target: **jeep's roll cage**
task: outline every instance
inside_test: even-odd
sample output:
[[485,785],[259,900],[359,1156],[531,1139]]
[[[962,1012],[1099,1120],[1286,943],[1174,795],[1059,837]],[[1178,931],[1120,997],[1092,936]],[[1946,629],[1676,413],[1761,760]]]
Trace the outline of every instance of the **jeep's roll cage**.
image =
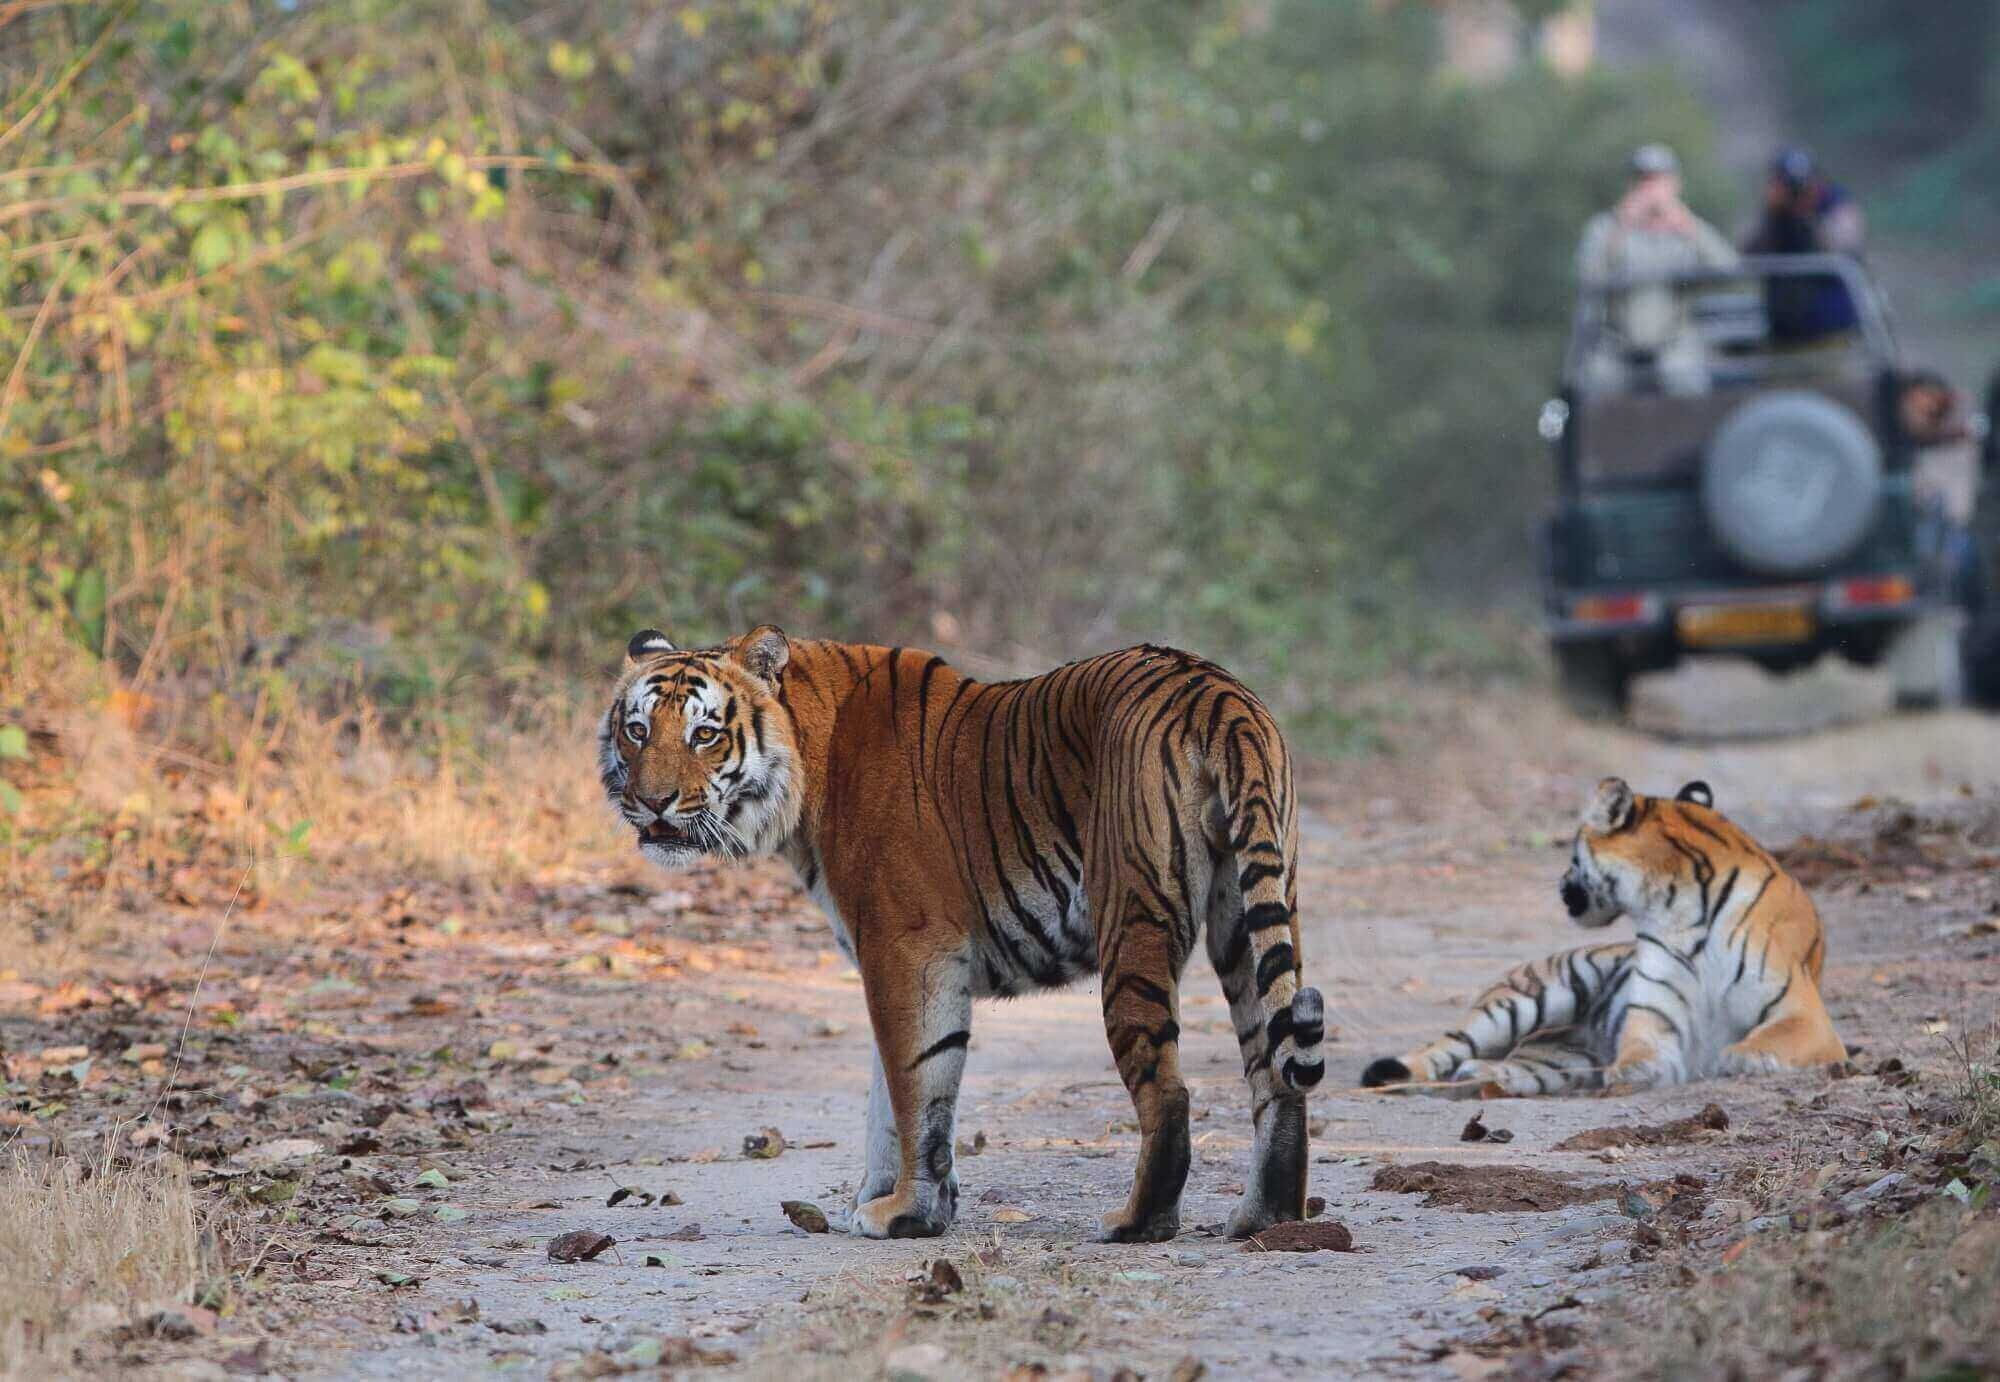
[[[1899,433],[1894,403],[1900,354],[1886,302],[1861,263],[1847,254],[1745,255],[1730,269],[1697,269],[1659,275],[1632,275],[1580,282],[1568,346],[1563,360],[1560,393],[1544,405],[1537,429],[1554,447],[1560,491],[1573,496],[1581,487],[1575,421],[1582,392],[1580,381],[1586,360],[1615,332],[1610,320],[1613,301],[1634,289],[1668,287],[1678,295],[1709,299],[1689,304],[1692,321],[1708,349],[1713,393],[1786,382],[1806,384],[1835,372],[1851,373],[1858,353],[1875,387],[1872,424],[1891,440]],[[1788,342],[1773,341],[1768,308],[1770,284],[1830,279],[1843,289],[1856,317],[1853,328]],[[1890,464],[1899,464],[1905,447],[1891,446]]]
[[[1742,369],[1760,353],[1792,363],[1795,353],[1774,347],[1767,318],[1762,318],[1772,282],[1834,279],[1844,290],[1857,318],[1854,330],[1826,334],[1827,342],[1857,338],[1869,357],[1885,367],[1898,359],[1897,346],[1886,303],[1859,261],[1843,254],[1745,255],[1734,268],[1689,270],[1660,275],[1636,275],[1581,282],[1562,374],[1565,391],[1575,386],[1586,357],[1614,333],[1609,306],[1617,298],[1636,289],[1668,287],[1681,297],[1712,294],[1723,301],[1703,311],[1699,303],[1691,305],[1696,328],[1710,347],[1720,383],[1749,383],[1774,370]],[[1754,306],[1746,308],[1741,292],[1733,303],[1718,290],[1732,284],[1757,289]],[[1744,335],[1745,322],[1762,319],[1763,331]],[[1800,350],[1809,349],[1813,343],[1806,338],[1795,343]],[[1746,318],[1745,310],[1759,313],[1761,318]]]

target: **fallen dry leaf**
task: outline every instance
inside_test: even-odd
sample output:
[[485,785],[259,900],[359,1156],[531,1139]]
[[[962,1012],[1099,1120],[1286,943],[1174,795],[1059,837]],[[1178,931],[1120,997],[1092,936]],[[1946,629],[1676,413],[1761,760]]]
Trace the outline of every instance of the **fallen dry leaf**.
[[782,1211],[792,1223],[809,1233],[819,1234],[829,1232],[829,1224],[823,1209],[809,1202],[785,1200],[780,1205]]
[[610,1235],[588,1230],[574,1230],[560,1235],[549,1242],[546,1255],[550,1261],[566,1263],[592,1260],[615,1245],[616,1240]]
[[964,1289],[963,1276],[952,1262],[942,1258],[931,1261],[927,1272],[912,1283],[911,1292],[912,1298],[920,1303],[937,1304]]
[[788,1145],[781,1131],[774,1127],[766,1127],[758,1132],[745,1136],[743,1143],[743,1155],[750,1159],[772,1159],[781,1155]]

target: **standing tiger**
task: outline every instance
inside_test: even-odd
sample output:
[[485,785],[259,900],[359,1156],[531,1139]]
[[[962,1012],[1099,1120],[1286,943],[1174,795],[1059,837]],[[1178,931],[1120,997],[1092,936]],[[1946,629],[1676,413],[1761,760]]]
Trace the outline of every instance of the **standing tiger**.
[[1322,995],[1302,983],[1296,904],[1297,829],[1291,766],[1276,722],[1253,694],[1217,665],[1152,645],[1098,656],[1023,681],[977,682],[922,651],[793,639],[767,624],[718,647],[683,651],[652,629],[635,636],[598,740],[602,785],[650,860],[671,868],[701,857],[782,856],[830,920],[838,944],[859,970],[876,1045],[865,1159],[850,1231],[872,1238],[939,1235],[953,1222],[960,1196],[953,1163],[955,1111],[974,997],[1009,996],[1099,974],[1109,1046],[1136,1109],[1142,1144],[1129,1203],[1102,1218],[1104,1241],[1159,1241],[1174,1235],[1190,1161],[1189,1096],[1178,1065],[1177,981],[1201,931],[1231,1008],[1251,1093],[1254,1172],[1229,1227],[1239,1237],[1303,1215],[1308,1165],[1305,1092],[1322,1077]]
[[1582,947],[1522,965],[1481,996],[1462,1028],[1399,1058],[1378,1058],[1363,1072],[1364,1087],[1435,1081],[1519,1095],[1598,1087],[1634,1088],[1841,1061],[1847,1055],[1818,992],[1825,950],[1822,925],[1808,893],[1755,840],[1716,811],[1708,785],[1691,781],[1672,800],[1638,795],[1620,778],[1601,781],[1583,816],[1559,893],[1577,925],[1597,929],[1630,914],[1638,931],[1634,941]]

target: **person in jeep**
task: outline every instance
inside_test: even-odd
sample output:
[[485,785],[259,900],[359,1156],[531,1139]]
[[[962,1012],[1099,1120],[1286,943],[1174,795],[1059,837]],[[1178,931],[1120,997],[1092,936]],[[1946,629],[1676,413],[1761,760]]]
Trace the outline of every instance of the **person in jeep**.
[[[1825,177],[1807,150],[1794,147],[1781,150],[1773,161],[1766,183],[1764,213],[1743,249],[1751,255],[1842,254],[1861,257],[1866,229],[1860,207],[1842,187]],[[1812,275],[1774,281],[1768,285],[1766,307],[1774,340],[1808,345],[1858,328],[1858,309],[1836,275]]]
[[1733,269],[1739,257],[1730,242],[1682,201],[1679,162],[1670,147],[1648,143],[1632,155],[1628,188],[1617,204],[1588,222],[1578,250],[1578,276],[1586,285],[1639,281],[1617,294],[1608,306],[1605,333],[1585,365],[1581,382],[1590,392],[1624,392],[1648,384],[1669,395],[1703,394],[1709,388],[1708,350],[1689,318],[1685,298],[1665,280],[1695,269]]

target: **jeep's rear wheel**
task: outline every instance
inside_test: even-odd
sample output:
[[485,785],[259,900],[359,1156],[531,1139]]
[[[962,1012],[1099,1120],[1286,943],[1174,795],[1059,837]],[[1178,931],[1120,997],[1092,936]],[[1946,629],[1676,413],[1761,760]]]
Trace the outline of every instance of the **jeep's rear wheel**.
[[1615,645],[1605,642],[1570,642],[1554,645],[1559,694],[1572,712],[1585,719],[1606,720],[1622,718],[1627,707],[1632,669]]

